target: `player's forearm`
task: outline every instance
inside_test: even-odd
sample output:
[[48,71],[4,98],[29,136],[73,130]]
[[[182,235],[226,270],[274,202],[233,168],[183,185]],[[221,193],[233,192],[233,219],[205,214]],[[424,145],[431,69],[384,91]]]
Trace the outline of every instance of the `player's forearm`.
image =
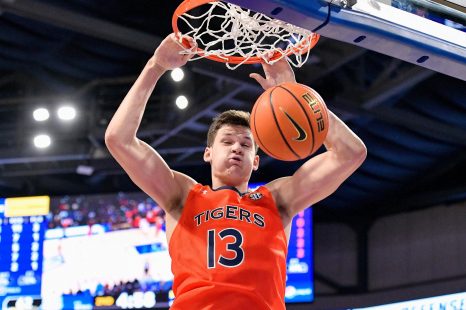
[[105,139],[107,144],[130,145],[136,138],[136,133],[140,125],[147,102],[157,82],[166,70],[157,64],[155,59],[153,56],[147,63],[145,67],[118,108],[106,130]]
[[341,120],[329,110],[329,129],[324,144],[328,151],[333,151],[339,157],[344,160],[359,161],[361,162],[366,158],[367,150],[361,139]]

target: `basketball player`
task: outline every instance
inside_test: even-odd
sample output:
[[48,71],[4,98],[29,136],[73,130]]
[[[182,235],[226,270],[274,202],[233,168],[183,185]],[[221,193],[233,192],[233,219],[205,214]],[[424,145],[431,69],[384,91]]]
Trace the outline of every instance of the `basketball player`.
[[[167,236],[172,263],[175,299],[171,309],[285,309],[286,254],[292,219],[299,212],[323,199],[332,193],[359,167],[366,157],[366,149],[362,141],[340,120],[329,111],[329,133],[324,143],[327,151],[310,159],[291,175],[273,181],[253,192],[248,192],[248,184],[252,171],[259,168],[259,159],[249,126],[249,113],[237,111],[228,111],[217,117],[208,132],[208,140],[203,157],[211,166],[212,186],[206,186],[199,184],[189,176],[170,169],[162,157],[151,147],[136,137],[146,104],[159,78],[168,70],[183,66],[190,56],[180,54],[181,49],[173,34],[163,40],[120,105],[106,131],[105,140],[111,153],[137,185],[165,210],[167,223]],[[264,65],[265,77],[255,74],[250,75],[265,89],[286,81],[295,81],[294,74],[286,60],[282,60],[272,65]]]

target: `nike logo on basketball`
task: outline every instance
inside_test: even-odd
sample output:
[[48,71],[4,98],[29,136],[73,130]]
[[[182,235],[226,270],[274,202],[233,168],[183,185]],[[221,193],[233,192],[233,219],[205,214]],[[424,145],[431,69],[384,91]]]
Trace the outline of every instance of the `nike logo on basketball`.
[[287,117],[293,125],[297,131],[299,135],[298,137],[294,138],[293,139],[293,140],[298,141],[302,141],[306,140],[307,136],[306,132],[305,131],[290,115],[280,107],[280,109]]

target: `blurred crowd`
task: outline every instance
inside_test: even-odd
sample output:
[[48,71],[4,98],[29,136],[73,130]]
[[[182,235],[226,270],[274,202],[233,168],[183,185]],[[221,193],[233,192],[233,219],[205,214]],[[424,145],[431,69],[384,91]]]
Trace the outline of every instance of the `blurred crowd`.
[[69,292],[65,295],[69,296],[73,296],[88,295],[93,297],[102,296],[112,296],[116,301],[122,293],[127,293],[128,295],[132,295],[137,292],[153,292],[156,294],[158,302],[163,301],[169,301],[170,292],[172,288],[173,282],[168,280],[167,282],[150,280],[142,281],[136,279],[132,281],[120,282],[112,285],[108,284],[103,284],[99,283],[93,290],[88,289]]
[[145,225],[155,225],[164,230],[165,216],[164,211],[151,199],[143,195],[133,195],[133,197],[123,194],[117,195],[83,196],[78,196],[72,197],[68,196],[52,200],[48,221],[48,229],[65,228],[84,225],[91,226],[95,224],[99,224],[105,226],[107,231],[141,227]]

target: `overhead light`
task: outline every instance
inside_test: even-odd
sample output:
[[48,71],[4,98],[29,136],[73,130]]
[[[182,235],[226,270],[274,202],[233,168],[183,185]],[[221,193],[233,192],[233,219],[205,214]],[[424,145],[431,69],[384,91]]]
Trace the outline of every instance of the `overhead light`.
[[85,165],[78,165],[76,171],[77,174],[89,176],[93,174],[94,170],[94,167]]
[[178,108],[182,110],[186,108],[188,108],[187,107],[189,103],[188,99],[185,96],[181,95],[176,98],[176,102],[175,102]]
[[184,77],[184,72],[181,68],[177,68],[171,71],[171,78],[176,82],[180,82]]
[[76,116],[76,109],[70,106],[63,106],[59,108],[57,112],[59,118],[63,120],[71,120],[75,118]]
[[45,108],[37,108],[37,109],[33,111],[33,118],[37,121],[39,122],[44,121],[48,119],[50,115],[48,110]]
[[38,148],[47,148],[51,143],[51,137],[45,134],[41,134],[36,136],[35,135],[33,142],[34,140],[34,145]]

